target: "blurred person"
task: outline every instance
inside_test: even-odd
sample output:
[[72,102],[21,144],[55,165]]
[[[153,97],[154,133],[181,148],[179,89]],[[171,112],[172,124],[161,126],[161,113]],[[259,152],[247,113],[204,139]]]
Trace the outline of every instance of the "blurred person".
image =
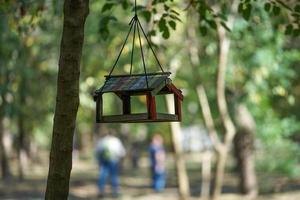
[[119,138],[113,136],[111,131],[109,131],[108,134],[99,140],[96,146],[96,155],[100,169],[98,184],[99,192],[99,197],[103,197],[104,196],[106,181],[108,176],[109,176],[111,180],[112,194],[116,198],[119,194],[119,168],[120,160],[125,156],[126,152],[124,147],[122,143]]
[[151,165],[152,183],[152,187],[156,192],[160,192],[164,190],[166,182],[165,162],[166,158],[165,151],[163,143],[163,139],[161,135],[158,134],[154,134],[149,148],[150,160]]

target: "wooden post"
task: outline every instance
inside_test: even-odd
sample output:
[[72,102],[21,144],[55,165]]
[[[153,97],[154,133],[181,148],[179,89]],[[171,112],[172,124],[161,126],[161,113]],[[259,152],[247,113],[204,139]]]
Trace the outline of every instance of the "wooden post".
[[123,114],[131,114],[131,97],[127,95],[122,95],[122,96],[121,100],[122,98],[123,108]]
[[155,96],[150,95],[152,94],[147,94],[146,97],[147,107],[148,115],[149,119],[153,119],[153,120],[157,119],[156,105]]
[[175,93],[174,96],[174,101],[175,113],[178,117],[178,121],[181,121],[182,117],[181,116],[181,101],[177,95]]
[[97,123],[101,122],[101,121],[103,114],[103,101],[102,94],[98,96],[96,100],[96,121]]

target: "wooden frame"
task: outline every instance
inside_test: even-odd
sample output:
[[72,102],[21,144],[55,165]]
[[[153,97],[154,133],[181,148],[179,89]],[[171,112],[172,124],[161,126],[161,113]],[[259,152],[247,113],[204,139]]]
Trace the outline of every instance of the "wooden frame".
[[151,93],[146,93],[146,99],[147,113],[131,113],[131,95],[117,95],[122,101],[122,108],[123,114],[117,115],[104,115],[103,110],[103,94],[100,95],[95,98],[96,104],[96,122],[99,123],[137,123],[160,122],[168,122],[181,121],[182,119],[181,107],[182,103],[182,99],[178,96],[170,91],[166,92],[166,91],[157,95],[174,94],[174,104],[175,112],[174,114],[162,113],[158,113],[156,109],[156,100],[155,96],[151,95]]
[[[101,88],[94,93],[94,99],[96,103],[96,123],[134,123],[157,122],[165,122],[182,121],[182,114],[181,109],[183,98],[181,91],[176,88],[172,83],[170,79],[166,77],[170,75],[169,71],[163,73],[154,73],[148,75],[161,75],[165,77],[161,82],[154,87],[145,89],[139,88],[132,90],[125,89],[123,90],[107,90],[103,92]],[[122,105],[122,114],[118,115],[105,115],[103,112],[103,93],[113,93],[121,99]],[[158,113],[156,107],[156,95],[165,95],[168,94],[174,94],[174,106],[175,114],[163,113]],[[146,95],[146,101],[147,113],[132,113],[131,106],[131,96],[136,96],[139,95]],[[144,74],[136,74],[131,76],[127,75],[116,75],[110,77],[120,78],[120,81],[123,77],[140,76],[144,76]]]

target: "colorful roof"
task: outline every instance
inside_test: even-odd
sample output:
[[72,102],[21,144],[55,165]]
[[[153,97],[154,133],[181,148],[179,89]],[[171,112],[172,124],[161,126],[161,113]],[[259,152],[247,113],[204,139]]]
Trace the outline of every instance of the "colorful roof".
[[162,74],[151,74],[147,75],[148,84],[147,88],[146,76],[144,75],[121,76],[115,76],[107,77],[107,79],[104,85],[98,90],[96,92],[104,93],[107,92],[112,92],[131,91],[152,90],[158,87],[164,82],[166,82],[170,80],[168,78],[170,74],[166,73]]

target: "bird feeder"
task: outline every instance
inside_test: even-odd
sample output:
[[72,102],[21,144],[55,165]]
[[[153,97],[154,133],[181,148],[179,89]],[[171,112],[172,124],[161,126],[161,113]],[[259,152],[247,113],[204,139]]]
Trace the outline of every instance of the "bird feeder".
[[[143,29],[136,13],[130,22],[130,28],[120,52],[109,74],[105,78],[105,83],[100,88],[95,91],[93,96],[96,103],[96,123],[132,123],[155,122],[166,122],[181,121],[181,109],[183,98],[182,92],[173,84],[170,78],[170,72],[165,72],[162,67]],[[131,65],[129,74],[115,75],[111,75],[121,55],[132,29],[133,29],[133,39],[131,57]],[[105,104],[103,96],[106,93],[113,93],[116,97],[121,99],[122,103],[122,114],[118,115],[105,115],[103,111],[103,105]],[[162,72],[151,73],[147,73],[141,39],[140,29],[145,38]],[[172,93],[174,96],[174,108],[175,112],[174,114],[157,112],[156,99],[156,95],[167,95]],[[132,74],[133,51],[134,51],[136,32],[139,39],[139,43],[143,66],[144,73],[140,74]],[[131,101],[132,96],[142,95],[146,96],[147,113],[132,113],[131,111],[133,106]]]

